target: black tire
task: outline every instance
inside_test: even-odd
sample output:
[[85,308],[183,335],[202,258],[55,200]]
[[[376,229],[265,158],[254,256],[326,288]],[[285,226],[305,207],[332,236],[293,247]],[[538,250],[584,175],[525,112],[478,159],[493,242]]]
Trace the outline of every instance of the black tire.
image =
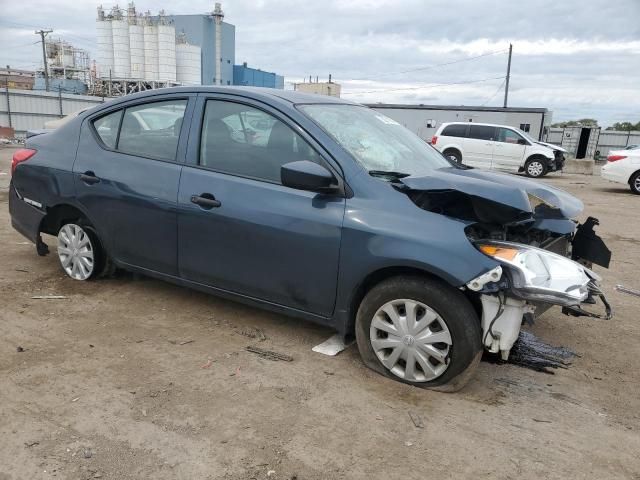
[[[359,351],[364,362],[368,367],[381,374],[397,381],[420,387],[450,392],[460,390],[471,377],[480,360],[482,353],[481,332],[480,321],[473,307],[463,293],[439,280],[418,276],[399,276],[385,280],[371,289],[365,296],[361,303],[357,313],[355,331]],[[408,381],[393,373],[381,363],[371,343],[371,325],[375,315],[382,306],[396,299],[407,299],[422,303],[438,314],[445,323],[451,337],[445,372],[433,380],[416,382]]]
[[640,170],[632,175],[629,181],[629,185],[632,193],[639,195],[640,195]]
[[538,178],[542,177],[547,174],[548,169],[546,159],[542,157],[532,157],[526,161],[524,168],[525,175],[532,178]]
[[[96,232],[92,225],[85,218],[79,218],[72,220],[65,220],[61,221],[58,231],[58,236],[63,228],[69,225],[79,226],[89,239],[93,256],[93,267],[90,274],[87,278],[76,278],[74,279],[86,281],[93,279],[101,275],[107,264],[107,257]],[[70,274],[66,270],[59,255],[59,257],[63,271],[72,278]]]
[[451,160],[455,161],[456,163],[461,164],[462,162],[462,156],[460,152],[458,150],[454,149],[448,149],[443,152],[443,155]]

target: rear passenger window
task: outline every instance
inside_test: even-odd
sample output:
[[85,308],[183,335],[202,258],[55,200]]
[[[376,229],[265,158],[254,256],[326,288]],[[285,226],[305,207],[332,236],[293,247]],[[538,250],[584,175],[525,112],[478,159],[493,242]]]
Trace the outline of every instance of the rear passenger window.
[[495,127],[478,125],[470,125],[469,138],[485,140],[493,141],[495,138]]
[[106,146],[113,149],[116,145],[118,129],[120,124],[120,120],[122,113],[122,109],[99,118],[93,122],[93,125],[95,130],[102,141]]
[[441,134],[442,136],[461,137],[465,137],[466,135],[467,125],[453,124],[455,125],[450,125],[444,128],[443,132]]
[[117,150],[130,154],[165,160],[175,160],[179,137],[186,107],[188,101],[186,99],[155,102],[131,107],[125,110],[117,146]]
[[268,113],[247,105],[219,100],[209,100],[206,105],[201,137],[200,158],[200,165],[225,173],[277,183],[281,181],[280,167],[289,162],[305,160],[321,163],[320,156],[306,141],[287,125]]

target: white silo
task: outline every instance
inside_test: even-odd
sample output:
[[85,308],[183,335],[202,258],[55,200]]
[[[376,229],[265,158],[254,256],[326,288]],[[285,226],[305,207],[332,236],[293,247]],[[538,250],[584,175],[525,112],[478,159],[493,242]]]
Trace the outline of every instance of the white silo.
[[131,78],[141,80],[145,78],[145,54],[144,31],[144,25],[130,24],[129,27],[130,51],[130,61],[131,59],[130,70]]
[[201,85],[201,48],[198,46],[189,44],[185,42],[178,42],[176,45],[176,78],[178,82],[184,85]]
[[113,71],[114,58],[113,51],[113,42],[111,21],[105,18],[105,14],[101,5],[98,9],[98,17],[96,26],[97,32],[97,46],[98,50],[97,54],[98,74],[100,78],[109,78],[110,72]]
[[131,74],[130,67],[130,51],[129,28],[129,24],[127,20],[123,18],[122,13],[116,6],[112,11],[113,19],[111,23],[113,36],[113,56],[114,60],[113,77],[120,79],[129,79]]
[[145,58],[144,77],[145,81],[150,82],[158,82],[158,31],[157,26],[153,25],[149,13],[145,14],[144,37],[144,60]]
[[161,11],[159,17],[159,23],[157,27],[158,31],[158,76],[160,82],[176,82],[176,42],[175,27],[172,25],[168,25],[163,11]]

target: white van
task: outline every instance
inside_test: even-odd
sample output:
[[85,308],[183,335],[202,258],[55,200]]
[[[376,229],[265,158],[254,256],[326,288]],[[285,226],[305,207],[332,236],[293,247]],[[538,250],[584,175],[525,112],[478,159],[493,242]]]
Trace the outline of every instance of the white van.
[[522,172],[531,177],[540,177],[551,171],[561,170],[564,163],[564,149],[537,141],[523,131],[509,126],[469,122],[457,122],[455,123],[444,123],[440,126],[431,140],[431,144],[451,160],[474,167],[514,172]]

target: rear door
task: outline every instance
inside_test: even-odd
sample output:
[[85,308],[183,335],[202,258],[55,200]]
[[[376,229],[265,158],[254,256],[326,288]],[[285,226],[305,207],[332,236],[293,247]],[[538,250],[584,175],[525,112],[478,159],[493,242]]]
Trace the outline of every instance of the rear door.
[[494,147],[494,143],[496,136],[496,128],[492,126],[478,125],[471,123],[469,128],[467,137],[464,142],[465,153],[463,163],[475,167],[488,169],[492,167],[492,158]]
[[324,158],[321,148],[296,125],[277,111],[259,102],[232,97],[203,95],[200,99],[190,138],[188,159],[180,181],[178,230],[179,240],[178,250],[180,275],[188,280],[326,317],[332,314],[335,302],[341,234],[346,198],[298,190],[283,186],[280,181],[280,166],[288,162],[306,160],[317,162],[332,170],[338,178],[338,168]]
[[526,147],[531,144],[521,135],[512,129],[501,127],[497,127],[497,140],[494,147],[493,154],[493,168],[501,170],[517,172],[523,163]]
[[187,95],[164,95],[117,107],[107,113],[91,117],[83,123],[77,155],[73,170],[77,199],[87,213],[113,257],[123,263],[171,275],[177,275],[177,199],[179,180],[186,147],[185,131],[196,97]]

